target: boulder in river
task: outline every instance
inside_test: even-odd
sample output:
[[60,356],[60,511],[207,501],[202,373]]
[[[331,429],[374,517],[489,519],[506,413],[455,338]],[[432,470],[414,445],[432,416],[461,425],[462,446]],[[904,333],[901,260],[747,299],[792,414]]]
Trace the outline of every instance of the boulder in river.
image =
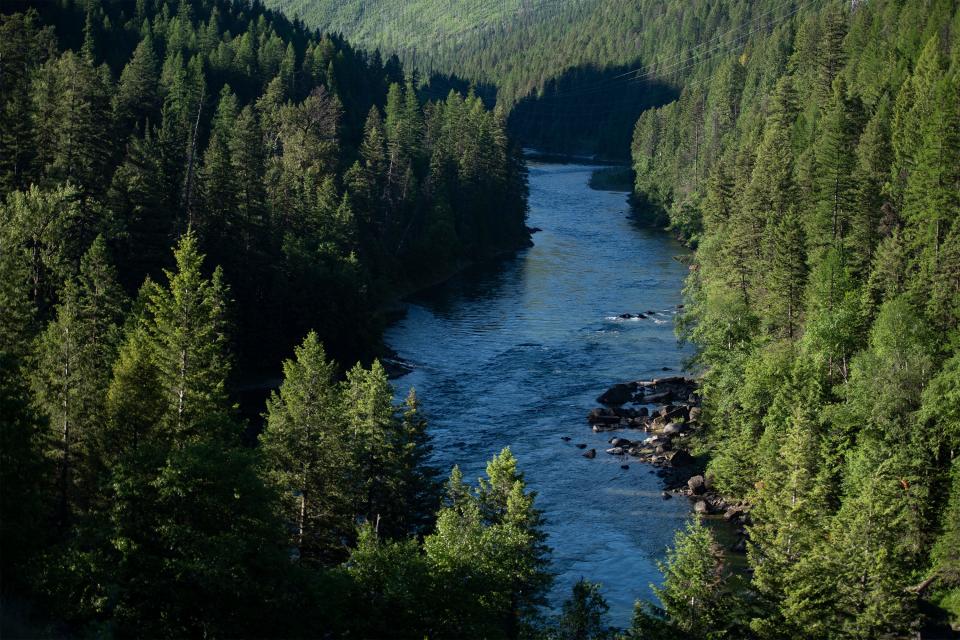
[[709,514],[710,508],[707,502],[703,500],[698,500],[694,506],[694,512],[698,514]]
[[615,437],[610,440],[610,444],[614,447],[629,447],[633,444],[630,440],[617,437]]
[[607,405],[621,405],[632,400],[635,387],[635,385],[621,383],[613,386],[596,399],[599,403]]
[[611,455],[623,455],[625,450],[621,447],[613,447],[611,448],[606,450],[606,454],[607,453]]
[[672,496],[669,492],[665,491],[661,493],[664,500],[668,500],[672,498]]
[[591,449],[585,453],[584,452],[583,457],[590,459],[594,459],[595,458],[597,453],[596,449]]
[[630,468],[628,464],[623,464],[622,466],[621,464],[621,469],[625,470],[629,470],[629,468]]
[[679,434],[686,430],[689,427],[684,423],[671,423],[663,427],[662,434],[666,436],[671,436]]
[[732,522],[736,522],[740,520],[744,512],[744,508],[741,506],[730,506],[724,514],[724,520]]
[[615,424],[593,424],[592,430],[597,433],[612,431],[618,430],[621,426],[619,422]]
[[579,443],[575,445],[577,446],[576,447],[580,449],[586,449],[587,445],[584,443]]
[[567,436],[562,436],[561,439],[562,440],[566,442],[569,442],[571,439],[571,437]]
[[701,475],[697,475],[690,478],[687,483],[692,495],[702,495],[706,490],[704,477]]
[[649,393],[644,394],[644,402],[648,404],[660,404],[669,402],[672,396],[672,391],[663,391],[665,392]]

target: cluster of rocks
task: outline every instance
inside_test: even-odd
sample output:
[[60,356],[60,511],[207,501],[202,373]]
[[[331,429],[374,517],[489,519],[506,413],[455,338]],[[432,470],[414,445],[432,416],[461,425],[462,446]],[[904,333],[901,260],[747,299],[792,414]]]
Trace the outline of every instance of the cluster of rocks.
[[[613,431],[623,429],[637,429],[645,432],[645,437],[636,440],[620,437],[612,437],[607,453],[613,455],[630,455],[656,466],[667,467],[681,467],[693,464],[693,458],[682,444],[682,440],[699,428],[700,409],[696,381],[682,377],[671,377],[644,381],[638,381],[614,385],[598,398],[598,402],[607,406],[593,409],[587,416],[587,421],[595,432]],[[639,407],[622,407],[627,402],[646,405]],[[656,405],[652,410],[649,405]]]
[[[749,506],[745,503],[729,503],[713,489],[709,477],[697,473],[698,467],[686,444],[689,436],[701,428],[701,407],[696,381],[681,376],[639,381],[614,385],[596,400],[603,405],[588,412],[587,421],[595,432],[608,432],[630,429],[644,432],[641,438],[626,437],[622,434],[612,435],[606,454],[621,456],[631,456],[658,468],[656,474],[664,480],[663,499],[670,499],[674,495],[686,495],[691,499],[695,513],[707,515],[722,515],[734,531],[738,540],[730,549],[736,553],[746,550],[746,528],[749,524]],[[596,457],[597,451],[593,448],[582,455],[589,458]],[[640,406],[624,407],[627,403]]]
[[688,479],[685,486],[674,489],[674,492],[688,496],[693,503],[694,512],[703,515],[721,515],[733,530],[737,540],[730,548],[731,551],[742,553],[746,551],[747,541],[747,534],[746,527],[752,524],[750,514],[751,505],[745,502],[728,502],[714,490],[709,475],[695,475]]
[[664,404],[672,402],[679,402],[698,405],[699,401],[696,394],[697,386],[694,380],[680,376],[675,376],[644,381],[643,380],[617,384],[613,386],[597,398],[598,402],[609,407],[618,407],[627,403],[640,404]]

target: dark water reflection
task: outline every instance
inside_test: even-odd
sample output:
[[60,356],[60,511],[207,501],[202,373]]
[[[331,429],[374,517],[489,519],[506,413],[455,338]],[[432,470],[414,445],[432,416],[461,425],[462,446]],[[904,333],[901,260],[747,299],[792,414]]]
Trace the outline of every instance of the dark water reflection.
[[[663,366],[678,370],[685,354],[672,333],[673,313],[687,269],[673,258],[685,250],[666,235],[635,227],[628,218],[625,194],[589,190],[590,166],[530,164],[531,209],[529,224],[544,229],[534,236],[535,246],[495,265],[473,269],[409,302],[407,315],[387,332],[387,343],[416,368],[396,382],[402,392],[415,385],[431,421],[438,463],[446,469],[458,462],[469,480],[482,474],[485,461],[508,444],[520,460],[530,485],[539,492],[538,504],[546,513],[557,580],[552,600],[557,607],[580,576],[602,583],[614,625],[628,625],[635,599],[653,597],[648,585],[661,579],[656,564],[690,509],[685,500],[662,501],[659,482],[646,466],[631,461],[629,471],[619,468],[625,461],[602,453],[607,437],[591,433],[584,419],[596,396],[612,382],[661,375]],[[657,311],[651,319],[637,321],[616,320],[617,314]],[[586,460],[574,445],[579,442],[601,450],[596,460]]]

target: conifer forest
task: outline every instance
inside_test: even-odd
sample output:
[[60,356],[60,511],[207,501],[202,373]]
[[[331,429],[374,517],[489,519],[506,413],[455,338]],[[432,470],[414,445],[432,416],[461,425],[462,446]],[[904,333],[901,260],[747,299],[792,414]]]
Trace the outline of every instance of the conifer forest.
[[944,0],[0,0],[0,638],[224,638],[598,640],[960,639],[960,2]]

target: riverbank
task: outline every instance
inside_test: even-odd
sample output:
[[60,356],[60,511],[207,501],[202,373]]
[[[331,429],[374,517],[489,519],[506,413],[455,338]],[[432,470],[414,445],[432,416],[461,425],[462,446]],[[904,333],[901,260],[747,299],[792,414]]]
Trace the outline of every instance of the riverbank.
[[[692,378],[675,376],[617,383],[598,397],[597,402],[603,406],[592,409],[587,416],[587,422],[594,433],[615,433],[609,440],[605,454],[621,458],[629,456],[652,466],[663,483],[663,499],[668,500],[678,495],[689,498],[693,512],[702,516],[721,516],[726,526],[722,537],[727,553],[744,555],[747,545],[747,527],[750,523],[750,504],[740,501],[729,501],[714,490],[704,457],[695,455],[696,441],[701,438],[703,429],[701,398],[698,381]],[[635,439],[624,437],[632,431],[640,431],[642,436]],[[583,455],[592,459],[598,453],[592,449]]]

